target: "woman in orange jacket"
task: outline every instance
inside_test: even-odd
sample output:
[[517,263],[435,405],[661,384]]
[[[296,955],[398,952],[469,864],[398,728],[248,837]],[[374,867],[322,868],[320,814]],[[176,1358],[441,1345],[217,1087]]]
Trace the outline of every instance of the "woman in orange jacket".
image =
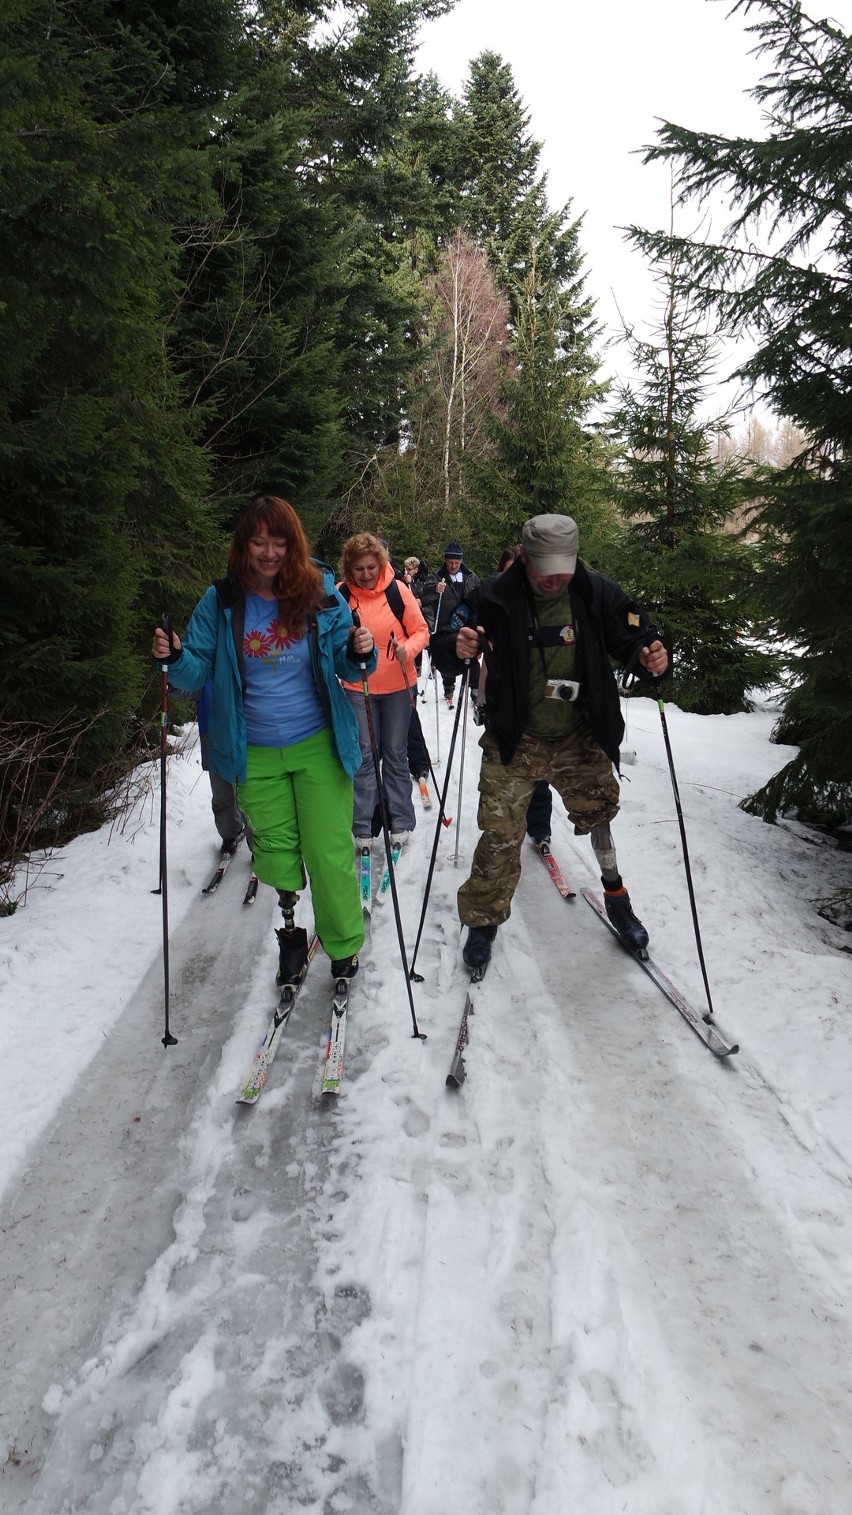
[[[344,544],[341,557],[341,589],[352,611],[372,634],[379,655],[376,669],[369,679],[371,711],[394,845],[405,843],[416,822],[407,757],[407,743],[411,709],[409,686],[417,681],[414,661],[429,641],[429,630],[417,600],[404,582],[396,579],[384,545],[370,533],[357,533]],[[358,847],[370,845],[378,796],[363,686],[343,681],[344,688],[357,717],[363,762],[354,783],[353,833]]]

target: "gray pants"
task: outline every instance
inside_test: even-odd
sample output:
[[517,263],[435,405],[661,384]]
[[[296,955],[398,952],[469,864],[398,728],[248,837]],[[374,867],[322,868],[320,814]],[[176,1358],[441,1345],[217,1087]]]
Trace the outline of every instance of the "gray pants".
[[[380,762],[381,777],[387,800],[390,820],[390,829],[396,832],[412,832],[416,824],[407,754],[411,709],[411,702],[407,689],[396,692],[370,697],[370,706]],[[374,809],[379,801],[364,696],[361,691],[347,689],[346,693],[357,718],[363,763],[354,781],[353,833],[357,836],[371,835]]]
[[[232,841],[245,828],[248,834],[247,820],[238,806],[234,786],[209,769],[208,774],[211,790],[211,806],[217,831],[222,841]],[[252,841],[249,835],[249,847]]]
[[208,774],[211,792],[211,806],[217,833],[223,842],[230,842],[245,829],[249,847],[252,848],[252,839],[247,820],[237,802],[235,786],[208,767],[209,757],[209,737],[203,732],[200,736],[200,746],[202,766]]

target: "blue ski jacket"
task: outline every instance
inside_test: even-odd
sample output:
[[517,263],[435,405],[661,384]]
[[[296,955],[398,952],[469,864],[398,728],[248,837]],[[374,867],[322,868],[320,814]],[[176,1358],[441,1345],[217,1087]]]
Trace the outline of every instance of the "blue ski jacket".
[[[209,764],[212,770],[230,782],[246,781],[247,738],[244,707],[245,671],[243,644],[245,628],[245,594],[230,576],[211,584],[191,615],[180,652],[169,659],[169,682],[176,692],[187,695],[200,690],[212,678],[213,692],[209,723]],[[349,655],[349,635],[353,627],[351,612],[335,587],[334,577],[328,564],[317,562],[323,576],[325,596],[310,616],[308,628],[311,667],[318,692],[326,710],[337,756],[348,775],[353,779],[361,765],[361,751],[356,718],[338,680],[360,681],[361,665]],[[377,667],[376,647],[365,661],[368,675]]]

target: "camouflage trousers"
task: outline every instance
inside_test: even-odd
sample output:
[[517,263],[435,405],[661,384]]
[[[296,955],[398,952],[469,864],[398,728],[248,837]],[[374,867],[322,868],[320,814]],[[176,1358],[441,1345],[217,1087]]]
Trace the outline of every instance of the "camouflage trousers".
[[527,806],[537,780],[547,780],[560,795],[577,834],[585,834],[616,816],[619,806],[619,787],[611,762],[583,724],[560,740],[548,741],[525,734],[508,765],[502,764],[495,738],[487,731],[481,740],[482,758],[479,786],[478,824],[482,832],[474,856],[470,876],[457,895],[459,918],[465,926],[501,924],[509,918],[512,900],[519,878]]

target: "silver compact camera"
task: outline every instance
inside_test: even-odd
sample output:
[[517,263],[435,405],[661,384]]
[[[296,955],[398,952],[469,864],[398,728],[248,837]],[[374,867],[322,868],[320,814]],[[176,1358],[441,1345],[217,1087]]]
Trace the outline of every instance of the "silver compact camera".
[[560,679],[548,679],[546,683],[546,698],[559,699],[569,702],[576,702],[580,692],[580,683],[574,680]]

